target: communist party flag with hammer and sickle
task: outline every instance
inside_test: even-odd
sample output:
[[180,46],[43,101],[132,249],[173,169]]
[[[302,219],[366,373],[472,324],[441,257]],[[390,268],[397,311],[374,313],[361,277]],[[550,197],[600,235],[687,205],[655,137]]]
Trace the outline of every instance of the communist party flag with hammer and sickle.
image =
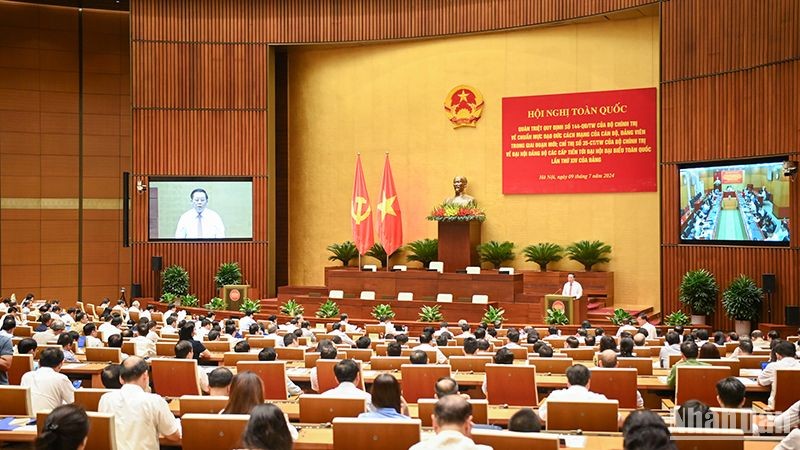
[[396,192],[389,160],[388,152],[386,157],[379,201],[376,208],[380,211],[378,225],[378,237],[385,250],[387,255],[391,255],[402,243],[402,228],[400,207]]
[[360,158],[358,154],[357,159],[354,185],[351,203],[351,218],[353,239],[360,255],[364,255],[374,244],[373,225],[370,203]]

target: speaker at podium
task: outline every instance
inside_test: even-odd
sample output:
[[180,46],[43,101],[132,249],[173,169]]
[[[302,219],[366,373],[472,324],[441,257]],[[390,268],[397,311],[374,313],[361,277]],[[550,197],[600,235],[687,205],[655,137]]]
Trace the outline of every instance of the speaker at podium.
[[561,309],[569,319],[570,324],[579,324],[586,320],[587,314],[587,302],[585,298],[577,299],[571,296],[557,295],[545,295],[545,301],[546,309]]

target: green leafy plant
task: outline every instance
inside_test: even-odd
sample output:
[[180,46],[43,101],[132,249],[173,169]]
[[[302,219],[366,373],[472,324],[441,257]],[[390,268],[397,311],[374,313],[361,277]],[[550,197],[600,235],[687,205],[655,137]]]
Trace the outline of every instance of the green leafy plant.
[[304,310],[304,307],[298,303],[295,299],[289,299],[288,301],[280,306],[280,313],[293,317],[303,314]]
[[545,323],[553,325],[565,325],[569,323],[569,319],[563,310],[559,309],[547,309],[546,312]]
[[745,275],[741,275],[735,279],[731,283],[723,293],[722,305],[727,315],[735,320],[746,321],[752,321],[757,319],[761,303],[765,294],[762,289],[758,287],[755,281]]
[[170,303],[174,303],[177,298],[178,298],[175,294],[169,293],[163,293],[161,297],[161,302],[169,304]]
[[417,261],[422,263],[425,268],[428,268],[430,262],[438,259],[438,239],[423,239],[411,242],[406,245],[406,249],[410,253],[406,256],[408,261]]
[[390,319],[396,316],[389,304],[379,304],[374,306],[371,312],[371,316],[379,320]]
[[583,265],[586,271],[591,271],[594,265],[602,263],[607,263],[611,260],[608,256],[611,252],[611,246],[604,243],[598,240],[593,241],[583,240],[574,243],[566,247],[565,251],[570,259],[578,262]]
[[433,306],[422,306],[420,310],[419,317],[419,321],[424,322],[439,322],[443,320],[443,316],[440,310],[440,305],[435,305]]
[[239,311],[246,313],[249,312],[256,313],[260,311],[261,305],[259,301],[255,301],[248,298],[245,298],[242,302],[240,306]]
[[481,320],[482,323],[492,324],[496,322],[502,322],[505,320],[504,317],[505,312],[504,309],[498,308],[492,307],[494,306],[489,306]]
[[629,324],[633,321],[633,316],[622,308],[615,308],[612,316],[608,316],[609,321],[614,325],[619,326]]
[[453,222],[476,221],[483,222],[486,217],[485,213],[482,209],[478,207],[477,202],[472,201],[465,205],[461,205],[449,203],[444,203],[435,207],[426,220],[446,222]]
[[554,243],[538,243],[540,244],[530,245],[523,249],[523,253],[526,257],[526,261],[538,264],[542,272],[547,272],[547,265],[552,262],[556,262],[562,259],[563,248],[559,245]]
[[340,315],[340,310],[337,303],[329,299],[324,302],[320,306],[315,315],[319,318],[334,318]]
[[184,268],[178,265],[171,265],[164,270],[162,274],[163,280],[162,293],[169,293],[179,297],[187,295],[189,291],[189,274]]
[[515,257],[513,250],[515,244],[509,241],[505,241],[501,243],[496,241],[489,241],[489,242],[476,246],[482,262],[490,262],[496,268],[501,266],[504,262],[513,260]]
[[215,297],[210,300],[211,301],[203,306],[209,310],[225,310],[227,307],[227,303],[223,298]]
[[199,300],[197,296],[193,295],[187,295],[182,298],[180,302],[181,306],[188,307],[197,307],[199,304]]
[[[387,255],[385,250],[381,243],[375,243],[364,255],[371,257],[379,261],[381,266],[382,265],[387,263]],[[389,255],[389,259],[390,259],[398,254],[399,248]]]
[[684,304],[690,307],[693,314],[698,315],[709,315],[714,313],[716,306],[716,302],[719,289],[713,274],[705,269],[698,269],[686,273],[681,282],[679,292],[679,300]]
[[358,258],[358,251],[355,245],[352,241],[346,241],[340,244],[336,243],[330,244],[326,249],[332,253],[328,258],[331,261],[342,261],[343,266],[347,267],[352,259]]
[[690,320],[689,316],[682,311],[675,311],[668,315],[664,319],[664,324],[671,326],[684,326],[689,324]]
[[242,278],[242,273],[240,268],[238,262],[229,262],[227,263],[222,263],[217,270],[215,277],[215,283],[217,288],[220,288],[226,285],[240,285]]

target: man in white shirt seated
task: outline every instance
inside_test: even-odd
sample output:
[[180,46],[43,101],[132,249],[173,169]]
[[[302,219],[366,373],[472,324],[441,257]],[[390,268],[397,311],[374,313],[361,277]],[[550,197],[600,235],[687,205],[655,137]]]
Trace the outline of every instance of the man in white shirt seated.
[[141,318],[141,314],[140,305],[139,301],[135,300],[134,300],[131,305],[127,312],[128,314],[126,319],[131,321],[131,316],[130,318],[131,313],[139,313],[139,318]]
[[209,396],[229,396],[233,375],[229,369],[225,367],[219,367],[208,373],[209,391]]
[[174,326],[176,322],[176,317],[172,316],[166,319],[166,326],[162,327],[160,331],[162,335],[165,333],[173,334],[177,334],[179,332],[178,331]]
[[[258,354],[258,361],[275,361],[277,358],[276,349],[267,347],[261,350]],[[287,374],[286,379],[286,383],[288,395],[293,396],[297,396],[303,393],[302,389],[297,386],[294,382],[289,379]]]
[[507,335],[508,343],[504,347],[509,349],[518,348],[523,348],[519,343],[520,335],[519,331],[515,328],[508,328]]
[[342,330],[346,324],[343,322],[338,322],[333,324],[332,330],[329,334],[332,336],[339,336],[344,344],[350,345],[350,346],[354,347],[355,343],[349,335]]
[[359,333],[364,331],[356,326],[349,323],[349,318],[347,314],[340,314],[340,321],[342,324],[342,331],[346,332],[355,333]]
[[459,395],[448,395],[439,399],[434,407],[433,426],[436,435],[414,445],[408,450],[442,450],[447,449],[470,450],[491,450],[492,447],[476,444],[468,437],[471,433],[472,427],[472,408],[468,401]]
[[59,335],[65,331],[65,326],[64,322],[59,319],[55,319],[51,321],[50,327],[46,330],[42,332],[34,333],[32,337],[36,341],[38,345],[45,345],[49,343],[55,343],[57,340]]
[[243,336],[245,332],[249,332],[250,326],[257,323],[252,317],[253,312],[249,311],[244,313],[245,315],[239,321],[239,329]]
[[74,395],[75,389],[69,379],[64,375],[60,373],[64,359],[64,355],[61,349],[51,347],[43,350],[40,355],[38,370],[25,373],[22,377],[20,385],[24,387],[29,387],[31,392],[32,409],[34,413],[41,411],[55,408],[63,404],[74,402]]
[[583,293],[581,284],[575,280],[575,276],[573,273],[569,273],[567,282],[564,285],[562,289],[562,296],[570,296],[576,299],[580,299]]
[[143,322],[139,322],[136,327],[138,335],[130,340],[134,343],[135,355],[146,359],[156,356],[156,343],[147,337],[149,330],[149,328],[147,324]]
[[567,389],[556,390],[552,392],[544,403],[539,409],[539,415],[543,421],[547,421],[547,403],[550,401],[568,401],[587,402],[608,400],[606,396],[601,394],[596,393],[589,391],[591,373],[587,367],[579,364],[576,364],[568,368],[566,372],[568,387]]
[[[176,359],[188,359],[190,360],[194,358],[193,348],[191,342],[184,340],[177,343],[174,348],[175,356]],[[196,365],[196,377],[199,388],[204,393],[209,393],[209,385],[208,374],[198,365]]]
[[83,331],[85,338],[85,343],[84,347],[86,348],[103,347],[104,345],[102,341],[98,337],[98,333],[96,325],[93,323],[88,323],[83,327]]
[[460,327],[461,333],[455,336],[457,338],[462,337],[460,338],[474,337],[474,335],[470,332],[471,328],[470,328],[469,324],[465,323],[460,325]]
[[646,337],[649,339],[653,339],[657,338],[657,330],[655,326],[650,323],[647,314],[641,311],[636,317],[638,327],[647,330],[648,333]]
[[120,371],[120,375],[123,385],[120,389],[104,394],[100,399],[98,411],[113,415],[115,423],[117,450],[159,450],[159,436],[163,436],[168,441],[179,441],[181,437],[180,422],[173,415],[164,399],[160,395],[147,393],[149,385],[148,363],[141,358],[132,356],[123,361]]
[[621,336],[623,332],[627,332],[631,334],[632,335],[638,332],[638,328],[634,326],[628,321],[624,321],[620,327],[618,329],[616,335],[617,337]]
[[447,357],[435,346],[431,345],[432,337],[429,333],[422,333],[419,338],[420,345],[414,347],[414,350],[427,351],[436,351],[436,364],[447,364]]
[[351,359],[346,359],[338,362],[334,368],[334,374],[339,384],[337,387],[330,389],[320,395],[327,397],[346,398],[357,398],[366,400],[366,407],[369,408],[371,401],[371,395],[357,386],[361,386],[360,369],[358,363]]
[[[332,341],[326,339],[319,342],[317,346],[316,351],[320,353],[320,359],[335,360],[338,353],[336,348]],[[319,393],[319,386],[318,381],[317,368],[313,367],[310,372],[310,382],[312,390]]]
[[743,408],[745,401],[745,395],[746,389],[743,383],[735,377],[728,377],[718,381],[716,385],[717,395],[716,397],[720,407],[725,408],[736,409]]
[[[605,350],[601,352],[598,359],[600,363],[600,367],[605,368],[617,368],[618,364],[617,355],[613,350]],[[644,407],[643,399],[639,391],[637,389],[636,394],[636,407],[640,409]]]
[[284,345],[283,337],[277,334],[278,328],[274,323],[267,326],[267,334],[263,337],[273,339],[275,342],[275,347],[283,347]]
[[548,327],[548,336],[544,339],[557,339],[561,337],[560,332],[556,326],[552,325]]
[[108,342],[108,338],[112,335],[121,334],[122,317],[118,316],[113,316],[110,320],[105,322],[101,324],[98,330],[100,334],[101,340],[104,342]]
[[180,321],[180,318],[178,318],[177,313],[177,306],[173,303],[169,303],[166,310],[163,315],[162,318],[165,322],[169,317],[175,316],[177,321],[176,323]]
[[763,386],[768,386],[772,385],[771,393],[769,399],[768,404],[770,408],[774,408],[775,400],[775,386],[776,370],[780,368],[800,368],[800,364],[795,358],[797,352],[793,343],[786,341],[781,341],[775,346],[773,350],[776,356],[777,361],[768,364],[758,378],[758,383]]
[[155,306],[151,304],[146,307],[146,309],[140,311],[139,317],[140,319],[145,318],[149,319],[147,320],[152,320],[152,314],[155,310]]
[[433,334],[433,337],[436,338],[443,333],[449,333],[452,337],[453,333],[449,330],[449,326],[448,322],[444,321],[440,323],[440,329],[435,331]]
[[666,336],[664,346],[661,347],[659,357],[660,368],[668,368],[669,364],[669,355],[680,355],[681,353],[680,349],[681,339],[679,335],[673,331],[669,331]]

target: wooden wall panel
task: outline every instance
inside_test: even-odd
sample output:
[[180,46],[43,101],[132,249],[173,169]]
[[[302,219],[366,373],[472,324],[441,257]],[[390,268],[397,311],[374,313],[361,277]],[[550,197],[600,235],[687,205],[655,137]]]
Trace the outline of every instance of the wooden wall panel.
[[[667,313],[679,309],[678,292],[680,281],[687,270],[705,268],[714,273],[722,290],[739,274],[751,276],[760,286],[762,273],[775,273],[779,288],[771,301],[772,323],[784,323],[784,306],[798,304],[800,251],[797,225],[800,221],[800,190],[797,183],[791,183],[790,248],[729,246],[680,245],[678,225],[679,163],[685,162],[784,155],[795,161],[800,158],[800,91],[800,4],[790,0],[763,1],[759,0],[703,1],[673,0],[662,4],[662,100],[661,104],[662,158],[662,312]],[[725,316],[720,304],[712,319],[715,328],[731,329],[734,324]]]
[[132,40],[227,42],[260,42],[283,43],[360,41],[425,37],[506,29],[584,17],[658,2],[653,0],[536,0],[414,0],[406,1],[384,0],[276,0],[269,1],[251,0],[195,0],[189,1],[133,0],[131,4]]

